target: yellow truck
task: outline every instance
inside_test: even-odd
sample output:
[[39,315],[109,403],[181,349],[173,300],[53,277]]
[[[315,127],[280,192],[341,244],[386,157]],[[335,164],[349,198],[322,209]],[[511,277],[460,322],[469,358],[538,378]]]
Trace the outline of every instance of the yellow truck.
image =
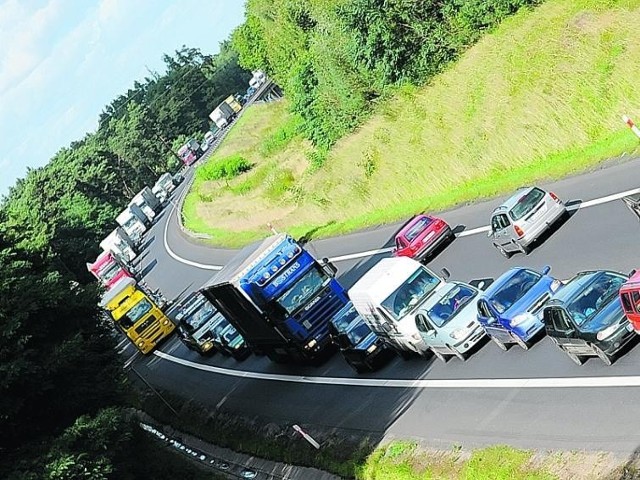
[[123,332],[134,345],[139,350],[144,354],[151,352],[159,343],[174,331],[175,325],[158,306],[151,296],[141,289],[133,278],[122,278],[107,291],[100,302],[100,307],[106,310],[110,315],[118,329]]

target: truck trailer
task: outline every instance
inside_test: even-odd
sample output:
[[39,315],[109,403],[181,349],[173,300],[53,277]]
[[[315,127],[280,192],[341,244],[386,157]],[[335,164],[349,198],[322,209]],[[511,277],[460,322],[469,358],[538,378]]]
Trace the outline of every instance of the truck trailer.
[[345,290],[335,279],[335,267],[325,260],[319,262],[300,244],[287,234],[278,234],[244,248],[219,272],[200,290],[241,334],[254,353],[267,355],[272,361],[283,362],[292,360],[309,361],[318,358],[331,343],[328,326],[331,319],[348,301]]

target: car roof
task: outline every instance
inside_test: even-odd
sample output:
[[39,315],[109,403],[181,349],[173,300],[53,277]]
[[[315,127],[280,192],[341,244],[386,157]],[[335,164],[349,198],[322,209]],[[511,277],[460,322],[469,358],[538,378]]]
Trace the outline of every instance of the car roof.
[[619,277],[626,277],[618,272],[606,270],[595,270],[593,271],[584,271],[577,274],[567,282],[565,284],[552,298],[549,303],[551,306],[556,305],[561,305],[569,303],[579,296],[585,289],[600,277],[607,274]]
[[510,197],[502,203],[502,204],[495,208],[492,214],[497,213],[504,210],[508,211],[516,205],[522,196],[528,193],[535,188],[538,188],[546,192],[545,190],[534,186],[529,187],[523,187],[519,189]]
[[518,273],[522,271],[531,271],[541,275],[542,274],[534,269],[523,267],[513,267],[505,272],[492,283],[482,294],[482,298],[490,298],[500,291],[510,279]]

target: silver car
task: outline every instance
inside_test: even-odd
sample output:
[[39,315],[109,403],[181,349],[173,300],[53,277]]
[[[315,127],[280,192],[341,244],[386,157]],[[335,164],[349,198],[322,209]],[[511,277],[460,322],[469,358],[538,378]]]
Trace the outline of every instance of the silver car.
[[497,250],[504,256],[508,258],[515,252],[529,253],[533,243],[548,228],[567,213],[564,203],[553,192],[547,192],[537,187],[527,187],[519,190],[505,202],[494,210],[491,216],[490,229],[488,236],[492,241]]
[[480,291],[468,284],[460,282],[450,282],[437,289],[420,308],[415,317],[416,326],[422,338],[425,348],[431,351],[433,355],[441,360],[446,361],[445,357],[453,355],[464,361],[473,347],[485,337],[485,333],[477,318],[476,301]]

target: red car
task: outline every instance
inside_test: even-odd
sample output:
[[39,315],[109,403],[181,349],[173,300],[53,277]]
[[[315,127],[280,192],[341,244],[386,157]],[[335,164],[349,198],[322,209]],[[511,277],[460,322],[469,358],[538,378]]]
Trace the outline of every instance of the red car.
[[426,215],[417,215],[404,226],[395,237],[395,248],[393,252],[393,256],[406,256],[421,261],[427,258],[437,247],[454,239],[454,234],[450,226],[443,220],[437,217]]
[[640,333],[640,271],[636,272],[634,271],[629,279],[619,290],[619,294],[624,311],[629,321],[637,333]]

